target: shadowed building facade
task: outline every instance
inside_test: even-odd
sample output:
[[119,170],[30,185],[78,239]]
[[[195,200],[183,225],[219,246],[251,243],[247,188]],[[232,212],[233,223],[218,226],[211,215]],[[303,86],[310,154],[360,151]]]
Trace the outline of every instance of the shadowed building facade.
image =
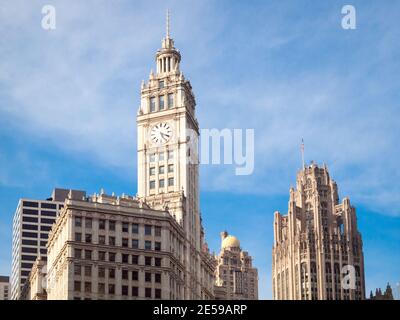
[[272,257],[273,297],[277,300],[360,300],[365,298],[364,264],[362,239],[357,227],[356,211],[347,197],[340,204],[337,185],[331,178],[326,166],[320,168],[314,162],[297,173],[296,190],[291,188],[287,215],[283,215],[279,212],[275,212],[274,219],[274,240]]

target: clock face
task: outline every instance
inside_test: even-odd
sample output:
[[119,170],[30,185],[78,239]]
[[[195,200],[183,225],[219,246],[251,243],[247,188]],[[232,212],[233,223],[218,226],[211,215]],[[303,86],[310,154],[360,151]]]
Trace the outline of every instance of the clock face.
[[152,127],[150,134],[151,141],[156,144],[163,144],[167,143],[170,139],[172,135],[172,129],[170,125],[169,124],[165,122],[161,122]]

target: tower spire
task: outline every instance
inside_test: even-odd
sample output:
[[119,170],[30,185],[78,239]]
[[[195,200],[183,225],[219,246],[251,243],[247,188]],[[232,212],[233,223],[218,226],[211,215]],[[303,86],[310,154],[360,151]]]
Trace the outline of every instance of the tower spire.
[[170,13],[169,9],[167,9],[166,20],[166,39],[169,39],[170,37]]
[[304,139],[302,138],[301,148],[302,160],[302,168],[305,169],[304,153]]

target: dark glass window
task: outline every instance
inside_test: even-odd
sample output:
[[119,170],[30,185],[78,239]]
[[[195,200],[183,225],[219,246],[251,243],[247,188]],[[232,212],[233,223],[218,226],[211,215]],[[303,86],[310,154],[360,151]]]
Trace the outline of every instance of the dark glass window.
[[77,275],[81,275],[81,265],[75,264],[74,267],[74,274]]
[[35,248],[26,247],[22,247],[22,252],[25,253],[37,253],[37,249]]
[[155,290],[155,298],[157,299],[161,299],[161,289],[157,288]]
[[38,203],[37,202],[23,201],[23,206],[26,207],[32,207],[36,208],[38,207]]
[[104,219],[100,219],[99,222],[99,229],[101,230],[105,230],[105,225],[106,223]]
[[31,269],[33,265],[32,263],[22,263],[21,266],[21,268]]
[[122,225],[122,232],[129,232],[129,223],[124,222]]
[[100,234],[99,239],[99,244],[104,245],[105,243],[105,236],[101,236]]
[[92,219],[90,218],[85,218],[85,227],[89,229],[93,228],[92,227]]
[[91,283],[89,282],[85,282],[85,291],[86,293],[90,293],[91,291]]
[[157,283],[161,283],[161,274],[160,273],[156,273],[155,276],[155,282]]
[[47,245],[47,241],[40,241],[40,245],[41,247],[45,247]]
[[115,294],[115,285],[113,284],[109,284],[108,287],[108,293],[111,294]]
[[136,255],[132,255],[132,264],[137,265],[138,264],[139,256]]
[[113,245],[114,247],[115,243],[115,237],[109,237],[109,245]]
[[161,227],[156,226],[155,229],[155,236],[161,236]]
[[152,274],[148,272],[146,272],[145,275],[145,282],[151,282],[152,280]]
[[82,234],[80,233],[75,233],[75,241],[82,241]]
[[145,257],[145,265],[150,266],[151,266],[152,262],[151,264],[152,260],[152,257]]
[[38,230],[38,226],[37,225],[23,224],[22,227],[24,230]]
[[150,225],[145,225],[145,235],[151,235],[152,233],[152,226]]
[[38,218],[36,217],[28,217],[24,216],[22,220],[24,222],[36,222],[36,223],[38,222]]
[[52,203],[41,203],[41,208],[52,209],[56,209],[57,207],[57,205]]
[[79,281],[75,281],[74,284],[74,291],[81,291],[81,282]]
[[129,259],[129,255],[127,254],[122,254],[122,263],[128,263]]
[[122,279],[127,280],[128,280],[129,276],[129,274],[128,270],[124,269],[122,271]]
[[43,231],[50,231],[52,227],[53,226],[41,226],[40,230]]
[[151,298],[151,288],[145,288],[145,297],[147,298]]
[[55,219],[41,218],[41,223],[52,224],[56,223],[55,222]]
[[152,245],[151,241],[147,241],[146,239],[145,244],[145,250],[151,250],[152,249]]
[[104,278],[105,276],[105,268],[103,267],[98,267],[98,277],[100,278]]
[[101,261],[105,261],[105,258],[106,252],[102,251],[99,251],[98,255],[98,259]]
[[115,231],[115,221],[110,220],[109,223],[109,230],[111,231]]
[[109,270],[109,278],[114,279],[115,277],[115,269],[111,268]]
[[160,251],[161,249],[161,242],[155,242],[154,249],[156,251]]
[[109,261],[111,262],[115,262],[116,256],[116,254],[115,253],[111,253],[110,251],[109,256]]
[[129,244],[128,239],[129,238],[123,238],[122,241],[122,246],[124,247],[128,247],[128,242]]
[[124,296],[128,296],[128,286],[122,286],[122,295]]
[[90,250],[85,250],[85,259],[90,260],[92,259],[92,251]]
[[37,245],[37,241],[35,240],[22,240],[22,245],[32,245],[36,246]]
[[24,237],[33,238],[37,238],[38,234],[37,233],[27,232],[23,232],[22,235]]
[[56,217],[57,213],[54,211],[52,211],[42,210],[41,213],[42,216],[47,216]]
[[85,234],[85,242],[87,243],[91,243],[92,241],[92,235],[90,234]]
[[105,292],[105,284],[103,283],[98,283],[98,293],[100,294],[104,294]]
[[160,267],[161,265],[161,258],[157,258],[156,256],[155,261],[155,266],[156,266]]
[[82,225],[82,218],[80,217],[75,217],[75,227],[81,227]]
[[44,233],[41,233],[40,236],[41,239],[48,239],[48,234]]
[[23,209],[23,214],[26,215],[24,214],[34,215],[38,215],[38,211],[37,210],[29,209]]
[[24,255],[22,255],[21,258],[23,260],[31,261],[35,261],[36,260],[36,256]]
[[137,281],[138,281],[138,271],[132,271],[132,280]]
[[139,292],[138,287],[132,287],[132,296],[134,297],[138,297],[138,290]]
[[132,239],[132,248],[137,249],[139,248],[139,240],[137,239]]
[[137,224],[132,224],[132,233],[134,234],[138,234],[139,230],[139,225]]
[[78,259],[81,259],[82,254],[82,250],[80,249],[75,249],[74,252],[74,257]]

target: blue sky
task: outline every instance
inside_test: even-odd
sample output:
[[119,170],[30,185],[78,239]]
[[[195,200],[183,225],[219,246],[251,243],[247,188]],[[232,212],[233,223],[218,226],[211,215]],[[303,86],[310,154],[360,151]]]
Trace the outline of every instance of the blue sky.
[[[24,1],[1,1],[0,8],[0,274],[8,274],[10,270],[12,216],[20,197],[47,198],[54,187],[78,188],[93,194],[103,188],[108,192],[136,194],[136,112],[139,105],[140,83],[155,66],[154,57],[165,31],[165,11],[168,6],[172,13],[171,34],[182,54],[182,71],[191,81],[197,100],[197,114],[201,128],[255,128],[255,172],[249,176],[236,177],[233,166],[201,166],[201,207],[207,238],[211,249],[219,249],[219,232],[225,229],[239,238],[243,247],[254,256],[254,263],[260,270],[260,298],[271,298],[271,250],[273,238],[272,222],[275,209],[286,213],[289,187],[295,183],[296,172],[301,166],[299,142],[304,138],[306,161],[327,162],[332,177],[337,181],[341,198],[348,195],[357,209],[358,220],[364,243],[367,290],[400,281],[400,165],[399,161],[400,41],[400,3],[396,1],[203,1]],[[57,30],[47,32],[41,28],[41,7],[46,4],[54,4],[57,15]],[[346,4],[354,4],[357,14],[357,30],[341,29],[341,7]]]

